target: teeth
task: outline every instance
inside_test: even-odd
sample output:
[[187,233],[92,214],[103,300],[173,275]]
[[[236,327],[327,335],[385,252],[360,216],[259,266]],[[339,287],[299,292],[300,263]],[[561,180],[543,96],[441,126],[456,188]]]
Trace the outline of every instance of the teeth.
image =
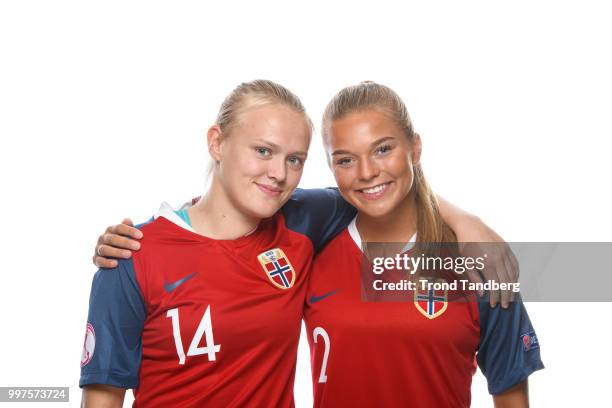
[[380,192],[386,188],[386,184],[382,184],[371,188],[361,190],[365,193],[370,194],[375,194]]

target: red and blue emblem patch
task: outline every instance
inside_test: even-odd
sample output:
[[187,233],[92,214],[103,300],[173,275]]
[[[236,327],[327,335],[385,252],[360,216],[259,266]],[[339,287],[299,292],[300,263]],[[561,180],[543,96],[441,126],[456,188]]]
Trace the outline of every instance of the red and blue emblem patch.
[[296,273],[284,252],[279,248],[273,248],[275,249],[268,250],[258,255],[258,259],[268,278],[275,286],[281,289],[288,289],[292,287],[295,281]]
[[[438,317],[445,312],[448,306],[448,301],[447,290],[440,290],[428,289],[430,290],[417,289],[414,293],[414,303],[418,311],[426,317],[430,319],[433,319]],[[437,282],[445,282],[442,280],[437,280]]]
[[539,343],[537,337],[533,331],[525,334],[521,335],[521,342],[524,351],[527,351],[539,348]]

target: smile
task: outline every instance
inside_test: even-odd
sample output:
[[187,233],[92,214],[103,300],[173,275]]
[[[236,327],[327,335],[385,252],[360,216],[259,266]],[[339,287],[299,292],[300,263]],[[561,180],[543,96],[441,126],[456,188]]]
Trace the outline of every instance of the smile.
[[255,183],[260,190],[267,195],[271,197],[276,197],[280,195],[282,191],[280,188],[268,185],[263,184]]
[[381,184],[375,186],[357,190],[363,198],[370,200],[375,200],[381,198],[385,194],[392,182],[389,182]]

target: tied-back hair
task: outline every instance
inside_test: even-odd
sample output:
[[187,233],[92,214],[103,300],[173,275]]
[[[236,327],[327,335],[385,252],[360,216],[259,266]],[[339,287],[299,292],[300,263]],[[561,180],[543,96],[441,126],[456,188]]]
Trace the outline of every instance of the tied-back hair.
[[238,120],[239,115],[249,109],[263,106],[271,104],[278,104],[283,105],[292,109],[303,116],[305,121],[311,133],[313,128],[312,122],[299,98],[293,93],[283,86],[270,80],[257,79],[250,82],[244,82],[239,85],[226,97],[221,106],[217,115],[216,124],[220,127],[222,132],[227,133]]
[[[365,81],[358,84],[344,88],[335,95],[325,109],[322,122],[322,132],[324,141],[327,141],[332,122],[353,113],[375,109],[388,116],[404,133],[411,144],[415,134],[411,120],[404,102],[393,90],[386,86],[370,81]],[[413,193],[415,198],[417,210],[417,243],[429,253],[438,251],[430,246],[442,243],[451,243],[456,242],[456,237],[452,230],[445,224],[440,215],[438,202],[425,177],[420,163],[413,166],[414,174]]]

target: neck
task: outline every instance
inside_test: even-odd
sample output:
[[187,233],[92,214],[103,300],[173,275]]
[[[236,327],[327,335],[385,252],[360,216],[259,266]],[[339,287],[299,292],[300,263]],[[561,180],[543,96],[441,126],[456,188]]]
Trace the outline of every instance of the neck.
[[382,216],[372,217],[360,211],[357,215],[356,226],[363,242],[406,242],[417,232],[417,215],[416,202],[414,196],[411,192],[389,213]]
[[194,230],[200,234],[214,239],[223,240],[233,240],[248,235],[254,231],[261,220],[257,218],[249,216],[240,211],[232,202],[223,188],[220,181],[217,177],[214,177],[210,188],[194,206],[188,209],[188,213]]

